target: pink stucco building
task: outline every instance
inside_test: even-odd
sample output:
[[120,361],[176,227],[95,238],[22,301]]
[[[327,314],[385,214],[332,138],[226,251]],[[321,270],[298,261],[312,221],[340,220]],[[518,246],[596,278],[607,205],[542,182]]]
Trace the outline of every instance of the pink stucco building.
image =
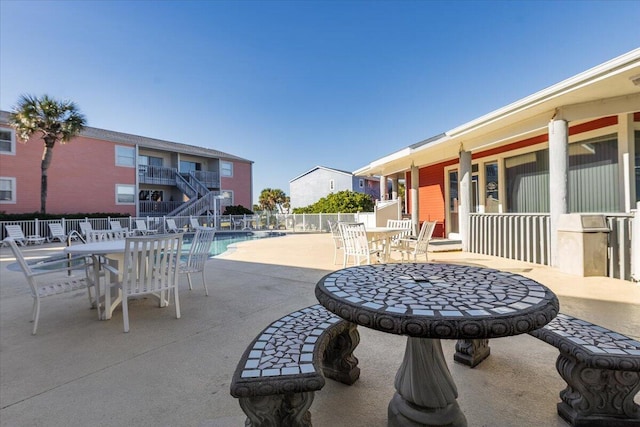
[[[48,172],[47,213],[57,214],[74,213],[117,213],[135,216],[182,215],[199,215],[206,211],[223,210],[225,205],[241,205],[250,209],[252,200],[252,161],[216,150],[101,129],[87,127],[81,134],[66,144],[57,144],[54,149],[52,162]],[[14,130],[8,125],[9,113],[0,110],[0,210],[9,213],[28,213],[40,211],[40,199],[41,162],[43,143],[36,135],[26,143],[17,140]]]

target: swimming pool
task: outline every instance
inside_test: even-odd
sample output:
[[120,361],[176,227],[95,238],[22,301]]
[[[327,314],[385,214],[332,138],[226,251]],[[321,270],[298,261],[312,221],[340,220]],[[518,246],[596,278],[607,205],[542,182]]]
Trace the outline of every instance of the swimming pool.
[[[211,248],[210,255],[212,257],[219,255],[227,251],[229,245],[244,241],[281,236],[282,236],[286,233],[279,232],[259,231],[245,231],[241,232],[217,232],[214,237]],[[183,253],[188,252],[194,235],[193,233],[185,233],[183,240]]]
[[[210,258],[221,254],[228,250],[228,246],[240,242],[251,240],[274,237],[286,235],[281,232],[261,231],[238,231],[234,232],[217,232],[214,237],[211,248]],[[39,269],[38,264],[56,259],[60,259],[66,265],[66,260],[65,256],[55,255],[52,257],[47,257],[36,260],[32,260],[28,262],[33,269]],[[194,233],[185,233],[183,238],[182,257],[185,257],[189,250]],[[11,263],[6,267],[13,271],[22,271],[17,263]],[[76,259],[73,263],[80,265],[84,262],[80,259]],[[43,270],[56,268],[59,266],[48,266],[48,268],[42,268]]]

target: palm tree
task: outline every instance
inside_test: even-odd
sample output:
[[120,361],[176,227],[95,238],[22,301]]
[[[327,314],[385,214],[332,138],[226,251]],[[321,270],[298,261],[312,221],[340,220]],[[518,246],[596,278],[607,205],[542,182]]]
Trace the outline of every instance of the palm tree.
[[278,189],[264,188],[259,197],[259,204],[262,209],[270,211],[278,210],[278,212],[283,213],[288,212],[289,207],[290,199],[282,190]]
[[10,116],[10,125],[15,128],[18,138],[25,144],[35,133],[40,133],[44,143],[44,147],[41,165],[41,213],[46,214],[47,183],[48,169],[52,160],[53,148],[56,142],[65,143],[81,132],[86,123],[85,116],[80,113],[75,103],[68,101],[58,101],[46,95],[39,98],[29,95],[22,95]]

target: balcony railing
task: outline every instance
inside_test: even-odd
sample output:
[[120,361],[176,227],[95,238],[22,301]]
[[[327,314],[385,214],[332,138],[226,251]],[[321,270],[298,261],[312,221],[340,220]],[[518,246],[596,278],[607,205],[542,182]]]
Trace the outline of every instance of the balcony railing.
[[139,182],[145,184],[170,185],[176,185],[176,176],[177,170],[174,168],[146,165],[138,165]]
[[202,171],[195,171],[191,173],[193,173],[196,179],[205,185],[208,189],[215,188],[220,188],[220,180],[218,172]]

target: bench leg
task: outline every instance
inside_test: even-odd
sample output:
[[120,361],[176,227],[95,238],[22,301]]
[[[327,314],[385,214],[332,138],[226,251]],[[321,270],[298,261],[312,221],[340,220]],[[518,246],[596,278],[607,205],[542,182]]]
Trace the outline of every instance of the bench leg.
[[569,354],[561,353],[558,358],[556,364],[557,370],[568,385],[560,394],[562,402],[558,403],[558,414],[573,426],[640,426],[640,406],[634,403],[634,397],[640,390],[640,372],[620,371],[588,367]]
[[455,361],[468,366],[472,368],[476,366],[490,355],[489,339],[459,339],[455,345],[456,352],[453,357]]
[[312,427],[311,414],[309,410],[314,398],[314,392],[304,392],[300,393],[282,394],[265,396],[249,397],[239,399],[240,406],[247,416],[245,423],[245,427]]
[[323,364],[323,372],[325,377],[350,385],[354,383],[359,378],[360,372],[358,365],[358,359],[352,354],[359,343],[360,339],[359,333],[355,324],[350,323],[347,329],[330,341],[324,353]]

